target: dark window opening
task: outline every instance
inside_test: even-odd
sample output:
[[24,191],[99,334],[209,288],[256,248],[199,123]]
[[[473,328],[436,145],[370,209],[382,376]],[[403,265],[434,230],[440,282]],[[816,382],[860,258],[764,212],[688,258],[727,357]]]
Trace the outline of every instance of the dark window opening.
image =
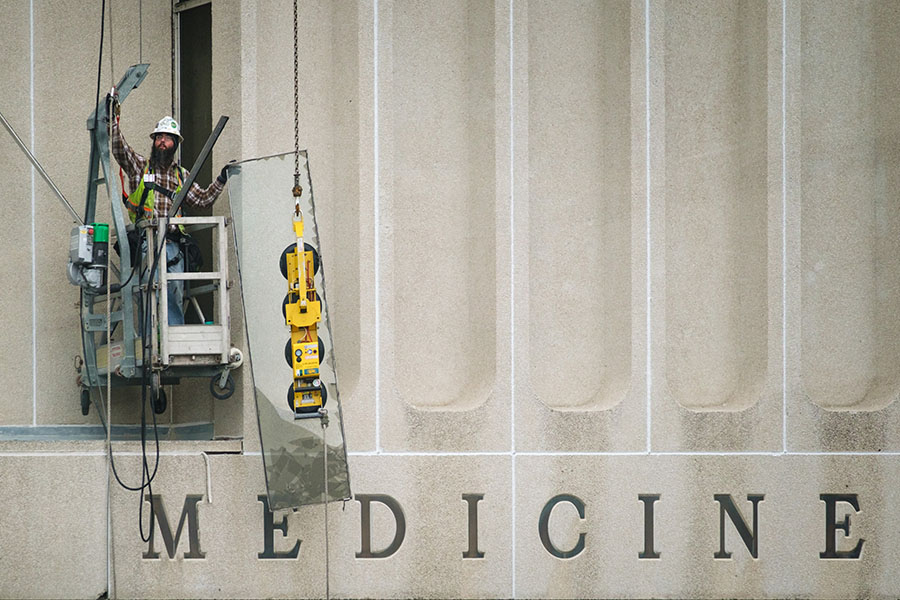
[[[190,170],[212,131],[212,93],[211,89],[212,55],[211,32],[211,4],[204,4],[179,13],[179,111],[181,123],[181,132],[184,139],[181,150],[181,165]],[[213,270],[212,255],[212,230],[203,230],[192,234],[203,255],[203,271]],[[208,186],[216,173],[210,157],[197,174],[196,183],[202,187]],[[207,322],[214,319],[213,299],[209,293],[196,297]],[[201,324],[199,315],[193,307],[187,307],[185,314],[187,324]],[[189,207],[184,211],[186,215],[207,216],[213,214],[212,207],[201,209]]]

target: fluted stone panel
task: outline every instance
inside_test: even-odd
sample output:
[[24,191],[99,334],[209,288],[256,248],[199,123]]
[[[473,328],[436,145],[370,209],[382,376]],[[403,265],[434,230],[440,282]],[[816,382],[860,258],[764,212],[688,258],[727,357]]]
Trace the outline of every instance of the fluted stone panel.
[[896,239],[900,223],[891,202],[898,163],[892,140],[900,127],[893,104],[900,77],[890,65],[900,54],[897,39],[897,8],[893,3],[861,2],[852,4],[807,2],[787,7],[787,31],[791,44],[786,55],[789,77],[787,81],[787,191],[788,271],[787,446],[796,450],[841,449],[877,452],[900,449],[900,409],[895,401],[900,389],[893,365],[898,361],[896,294],[899,282],[896,266],[900,250]]
[[[371,98],[373,93],[372,8],[368,3],[338,2],[298,4],[298,32],[302,46],[298,60],[298,145],[308,150],[329,306],[331,311],[336,358],[341,367],[339,377],[348,433],[356,449],[374,449],[376,435],[370,424],[375,421],[375,279],[375,231],[372,187],[374,158]],[[241,25],[245,38],[255,42],[241,48],[240,110],[241,144],[236,151],[242,159],[288,152],[294,148],[292,48],[293,24],[291,2],[254,2],[242,2]],[[280,199],[289,215],[292,181],[287,181]],[[245,411],[244,430],[256,426],[253,410]],[[228,44],[229,31],[221,30],[222,44]],[[227,12],[233,7],[215,5]]]
[[379,392],[385,416],[384,448],[442,450],[469,448],[497,450],[508,446],[497,432],[508,419],[507,381],[508,319],[502,297],[508,270],[508,250],[498,245],[498,234],[505,224],[506,199],[498,194],[497,125],[506,109],[495,98],[498,82],[508,77],[496,67],[496,46],[507,33],[496,20],[493,2],[397,2],[379,3],[377,56],[379,181],[381,186],[376,208],[379,225],[377,297],[381,337],[380,364],[385,373]]
[[627,1],[606,3],[528,4],[528,170],[529,174],[528,219],[528,286],[529,316],[527,344],[533,392],[542,403],[559,410],[612,408],[623,400],[631,382],[632,306],[632,201],[630,171],[631,164],[630,7]]
[[782,8],[774,3],[733,2],[652,3],[649,15],[651,76],[649,84],[651,156],[648,177],[651,182],[649,244],[651,248],[651,360],[653,375],[652,447],[667,450],[774,450],[782,447],[783,310],[782,72]]
[[900,358],[900,271],[896,268],[900,254],[900,214],[893,199],[899,181],[900,156],[895,143],[900,126],[895,103],[900,86],[900,74],[894,66],[900,54],[900,11],[894,3],[867,2],[856,4],[806,2],[801,10],[801,177],[802,375],[804,392],[813,403],[827,410],[868,411],[882,409],[892,403],[900,392],[900,379],[896,367]]
[[665,19],[665,119],[666,361],[668,394],[682,406],[694,410],[740,410],[756,404],[766,383],[767,317],[767,83],[767,15],[765,3],[747,1],[727,2],[667,3]]
[[[522,449],[551,449],[634,450],[645,446],[644,422],[646,383],[646,195],[643,178],[632,175],[645,165],[645,104],[636,100],[644,94],[645,54],[642,8],[623,2],[596,3],[584,2],[551,3],[533,2],[513,6],[512,107],[513,118],[513,250],[514,254],[516,447]],[[607,57],[595,62],[592,56]]]
[[389,217],[393,232],[392,254],[385,257],[393,263],[394,295],[392,319],[394,323],[393,352],[399,374],[395,384],[397,397],[417,409],[467,410],[482,406],[492,391],[496,359],[491,329],[495,319],[495,255],[494,126],[494,22],[491,2],[395,3],[391,32],[393,149],[392,213]]

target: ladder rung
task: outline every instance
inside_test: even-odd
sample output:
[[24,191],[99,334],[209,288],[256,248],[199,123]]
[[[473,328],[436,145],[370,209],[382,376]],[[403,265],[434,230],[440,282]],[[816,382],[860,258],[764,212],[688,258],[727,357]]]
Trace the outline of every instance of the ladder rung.
[[192,272],[188,273],[167,273],[166,277],[169,281],[176,280],[217,280],[222,278],[221,272]]

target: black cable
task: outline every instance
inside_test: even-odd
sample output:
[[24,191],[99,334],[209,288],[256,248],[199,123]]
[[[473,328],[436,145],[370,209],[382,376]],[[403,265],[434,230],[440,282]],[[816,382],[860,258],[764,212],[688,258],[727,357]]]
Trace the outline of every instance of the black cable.
[[[115,459],[111,447],[108,449],[112,471],[115,479],[120,486],[126,490],[139,492],[147,488],[151,499],[150,525],[149,529],[152,533],[155,516],[155,510],[153,504],[151,483],[158,469],[160,452],[158,432],[154,415],[154,429],[156,445],[156,454],[153,474],[148,477],[149,471],[145,448],[142,443],[142,479],[140,487],[130,486],[123,481],[119,475],[115,463]],[[91,399],[100,417],[101,423],[106,433],[111,436],[111,424],[107,423],[104,417],[106,407],[103,400],[102,389],[98,387],[99,403],[93,397],[93,387],[88,380],[88,388]],[[149,541],[149,535],[144,537],[142,520],[143,508],[143,499],[141,496],[139,508],[139,529],[143,542]],[[142,442],[144,435],[144,422],[145,394],[146,388],[142,388]],[[82,352],[86,356],[86,348],[84,336],[82,333]],[[83,290],[81,290],[81,300],[83,304]],[[107,402],[112,400],[108,397]]]
[[[101,13],[100,47],[99,54],[97,74],[96,99],[95,106],[99,107],[100,88],[101,82],[103,45],[104,39],[105,13],[105,0],[102,0]],[[98,113],[95,109],[93,127],[94,131],[96,131],[98,117]]]
[[[151,411],[153,418],[155,445],[155,462],[152,474],[149,469],[146,450],[146,410],[147,400],[146,396],[147,386],[142,384],[141,413],[142,470],[142,478],[140,487],[126,484],[119,475],[115,463],[114,455],[109,448],[111,466],[115,479],[122,488],[131,491],[140,491],[147,489],[150,496],[150,531],[152,531],[155,518],[155,509],[152,498],[152,481],[155,477],[158,470],[160,454],[160,447],[157,421],[155,412]],[[105,432],[110,433],[111,424],[107,424],[104,416],[106,407],[103,399],[102,390],[98,389],[100,397],[100,402],[94,400],[92,386],[88,380],[88,389],[98,413]],[[139,528],[143,542],[149,542],[149,535],[144,535],[142,518],[144,501],[141,496],[139,507]],[[86,349],[84,335],[82,335],[82,352],[86,356]],[[83,288],[81,292],[83,302]],[[106,400],[111,402],[111,397]]]
[[[146,450],[146,391],[148,380],[147,358],[150,354],[146,352],[147,345],[146,339],[149,334],[149,326],[145,329],[148,334],[142,336],[145,340],[144,345],[145,351],[142,357],[143,372],[142,377],[142,408],[141,431],[142,461],[142,479],[141,486],[137,488],[125,484],[120,478],[116,470],[113,456],[112,447],[108,448],[112,470],[119,485],[128,490],[142,492],[146,487],[150,494],[150,532],[144,537],[142,518],[143,510],[143,495],[139,493],[139,527],[142,540],[147,543],[151,534],[155,516],[155,509],[153,504],[151,483],[157,472],[159,463],[159,439],[155,411],[152,411],[156,444],[156,458],[153,473],[150,473]],[[102,71],[103,46],[105,30],[105,14],[106,0],[102,0],[101,9],[101,25],[95,100],[95,106],[99,108]],[[102,416],[103,412],[98,405],[98,411],[101,415],[101,420],[107,433],[111,436],[111,424],[106,424]],[[93,131],[96,132],[99,115],[95,108],[93,124]],[[82,344],[83,352],[86,357],[86,348],[84,338],[84,332],[82,332]],[[89,380],[88,385],[89,391],[91,387]],[[149,292],[147,302],[149,307]],[[112,340],[107,340],[108,345]],[[111,398],[106,399],[110,402]]]
[[110,285],[110,293],[116,293],[118,292],[129,283],[136,269],[133,264],[131,270],[131,271],[127,279],[123,282],[116,284]]
[[[93,394],[93,388],[89,385],[88,389],[91,394],[91,399],[100,417],[101,423],[104,429],[104,432],[108,432],[107,425],[104,416],[106,408],[102,393],[102,388],[98,388],[98,392],[100,396],[99,402],[94,399]],[[111,454],[112,469],[116,480],[122,488],[131,491],[139,491],[149,486],[143,483],[141,487],[130,486],[122,481],[117,472],[115,465],[114,455]],[[157,464],[159,459],[158,446],[157,448]],[[82,345],[84,349],[84,341],[82,338]]]
[[[103,427],[105,432],[109,433],[109,426],[104,417],[106,408],[102,393],[102,389],[98,387],[98,392],[100,396],[99,403],[93,396],[93,388],[89,379],[87,386],[89,393],[100,418]],[[123,488],[130,491],[140,491],[150,486],[143,479],[140,487],[131,486],[122,481],[116,469],[114,455],[110,451],[111,466],[117,483]],[[154,429],[156,445],[156,459],[154,469],[150,480],[151,482],[158,469],[159,459],[159,439],[154,414]],[[145,388],[142,388],[142,433],[143,435],[145,396]],[[83,356],[87,356],[84,334],[81,338]],[[83,305],[83,298],[84,290],[81,288],[81,302]],[[145,473],[147,469],[142,469]],[[110,343],[109,339],[106,343]],[[146,460],[142,461],[146,464]]]
[[[147,281],[147,291],[141,301],[143,313],[141,317],[142,327],[142,376],[141,425],[142,469],[142,485],[140,489],[146,487],[150,496],[150,533],[144,537],[142,516],[144,504],[142,498],[139,505],[139,523],[142,540],[148,542],[155,518],[155,507],[153,503],[152,488],[152,482],[158,470],[159,460],[159,446],[158,427],[155,408],[151,408],[151,412],[156,445],[156,460],[152,474],[150,473],[146,450],[146,423],[147,389],[150,385],[151,370],[146,357],[151,356],[152,314],[152,295],[149,290],[154,283],[159,266],[159,261],[166,247],[166,236],[164,232],[160,237],[158,248],[154,242],[153,259]],[[149,236],[145,236],[145,241],[149,252]],[[168,289],[162,291],[167,294]]]

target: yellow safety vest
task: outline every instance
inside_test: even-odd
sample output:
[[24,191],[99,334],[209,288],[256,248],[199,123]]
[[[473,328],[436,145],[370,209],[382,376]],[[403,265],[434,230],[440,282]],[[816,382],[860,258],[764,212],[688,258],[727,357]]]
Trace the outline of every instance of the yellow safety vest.
[[[147,175],[151,173],[148,162],[144,169],[138,186],[128,197],[126,201],[129,211],[129,216],[132,224],[136,221],[139,213],[141,213],[141,218],[152,218],[155,205],[154,190],[159,189],[163,189],[157,187],[154,181],[147,181]],[[183,170],[180,166],[176,166],[176,173],[178,185],[174,193],[176,195],[181,191],[183,182]]]

